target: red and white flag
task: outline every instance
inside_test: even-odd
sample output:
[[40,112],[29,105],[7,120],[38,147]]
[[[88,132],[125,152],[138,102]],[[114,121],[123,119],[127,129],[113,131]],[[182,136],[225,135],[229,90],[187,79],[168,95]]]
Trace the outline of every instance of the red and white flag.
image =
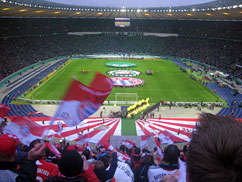
[[125,145],[127,148],[131,148],[136,145],[135,144],[135,143],[129,140],[124,140],[120,142],[121,145]]
[[148,146],[148,140],[150,137],[150,135],[143,135],[141,136],[141,140],[140,144],[141,148],[145,148],[143,147]]
[[58,123],[58,131],[57,132],[60,137],[61,135],[61,133],[63,129],[63,126],[60,120]]
[[0,104],[0,124],[1,124],[4,118],[8,113],[11,109],[12,108],[3,104]]
[[126,156],[123,154],[119,152],[117,152],[117,156],[118,160],[122,162],[127,162],[125,161],[130,160],[130,157]]
[[163,156],[163,152],[161,148],[160,142],[158,138],[159,137],[155,137],[155,141],[157,149],[157,160],[160,162],[162,160]]
[[14,116],[9,124],[3,128],[3,133],[7,134],[7,133],[16,135],[23,144],[28,145],[34,140],[37,139],[41,139],[43,135],[45,128],[41,126],[29,119],[21,116]]
[[68,126],[73,126],[77,125],[94,113],[97,111],[104,101],[109,95],[111,92],[113,87],[113,83],[111,79],[97,72],[95,78],[92,82],[89,87],[86,86],[77,80],[74,79],[66,94],[55,115],[52,119],[53,122],[56,118],[62,119]]
[[46,145],[45,146],[48,148],[49,148],[50,151],[59,159],[60,159],[62,155],[56,147],[49,142],[48,142],[44,144]]

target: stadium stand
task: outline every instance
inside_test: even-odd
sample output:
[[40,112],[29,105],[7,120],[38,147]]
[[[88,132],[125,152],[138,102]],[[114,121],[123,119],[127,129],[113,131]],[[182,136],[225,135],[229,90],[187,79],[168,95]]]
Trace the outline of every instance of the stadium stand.
[[[238,63],[241,61],[240,53],[241,47],[241,42],[193,38],[188,37],[168,38],[163,38],[139,36],[130,37],[128,36],[111,36],[107,39],[106,35],[88,35],[80,37],[78,36],[56,35],[48,35],[46,36],[36,37],[14,38],[2,39],[0,40],[1,44],[5,49],[1,53],[2,62],[1,63],[1,79],[12,73],[28,65],[38,62],[38,61],[60,56],[66,56],[76,54],[93,54],[97,53],[108,54],[135,54],[168,55],[178,57],[182,57],[202,62],[216,67],[222,70],[227,71],[230,65]],[[241,77],[239,70],[234,75]]]
[[[96,182],[109,180],[114,181],[127,181],[144,182],[165,180],[172,177],[175,181],[186,182],[186,166],[191,177],[189,182],[200,181],[216,181],[214,176],[218,177],[218,181],[241,181],[241,167],[237,160],[241,158],[241,144],[236,140],[241,140],[241,122],[232,118],[242,118],[242,93],[235,94],[232,89],[230,83],[237,78],[242,79],[241,67],[235,66],[242,63],[242,30],[240,21],[210,21],[180,20],[130,19],[131,26],[123,29],[115,27],[113,19],[69,18],[5,18],[0,18],[0,82],[6,90],[0,103],[12,107],[7,116],[10,120],[15,116],[26,116],[37,111],[30,105],[24,104],[11,104],[11,102],[28,90],[34,85],[73,56],[81,54],[85,59],[85,55],[100,54],[131,55],[147,55],[160,56],[165,59],[169,59],[184,70],[192,68],[183,62],[184,59],[194,60],[230,74],[229,80],[218,78],[229,86],[222,87],[217,83],[218,79],[212,76],[212,81],[205,85],[213,91],[227,103],[228,107],[221,109],[217,116],[202,114],[200,119],[174,119],[162,120],[161,116],[157,117],[146,118],[147,114],[159,108],[163,100],[143,113],[144,117],[136,120],[137,134],[140,140],[139,147],[135,141],[125,140],[110,147],[111,136],[115,134],[121,138],[121,129],[117,133],[116,128],[121,128],[121,120],[123,112],[111,112],[111,118],[92,118],[86,122],[87,126],[67,128],[66,124],[60,122],[54,124],[55,129],[48,125],[50,118],[42,113],[32,114],[33,121],[53,132],[44,138],[53,141],[53,145],[46,141],[39,140],[26,143],[18,140],[15,136],[3,134],[3,128],[7,121],[0,122],[0,168],[0,182],[8,178],[12,181],[68,181],[72,182],[89,181]],[[69,7],[71,6],[39,0],[17,0],[19,2],[50,6]],[[203,158],[206,151],[209,157],[212,147],[215,160],[198,162],[200,153]],[[216,170],[208,171],[204,175],[199,167],[207,163],[215,166]],[[145,33],[161,33],[176,34],[177,36],[169,37],[145,36]],[[71,32],[93,32],[99,34],[78,36],[67,34]],[[31,129],[23,127],[18,132],[26,138]],[[152,136],[154,151],[149,151],[147,137]],[[227,169],[223,174],[218,175],[213,173],[219,169]],[[7,81],[15,72],[19,72],[18,78]],[[44,63],[40,62],[49,59],[53,59],[52,63]],[[70,135],[74,136],[76,140],[68,141]],[[157,130],[163,123],[165,130]],[[95,142],[90,142],[94,134],[96,138]],[[21,70],[27,67],[31,68],[25,72]],[[191,148],[188,143],[177,143],[191,141]],[[57,59],[61,56],[67,56],[67,58]],[[236,151],[230,150],[230,146],[234,147]],[[171,100],[168,105],[173,107]],[[34,68],[35,63],[41,63]],[[219,1],[225,4],[226,0]],[[132,32],[127,35],[123,32]],[[215,137],[212,131],[217,132]],[[231,142],[230,138],[238,143]],[[222,140],[223,146],[219,146]],[[204,138],[208,140],[203,143]],[[197,125],[200,120],[201,125]],[[15,168],[18,164],[20,168]],[[54,136],[56,140],[52,140]]]
[[[50,73],[56,68],[60,65],[67,61],[66,59],[62,60],[61,60],[50,66],[49,65],[41,67],[36,69],[31,72],[31,74],[26,74],[19,83],[17,83],[11,87],[15,89],[9,93],[3,98],[2,103],[6,105],[8,105],[12,107],[12,109],[9,113],[9,116],[19,115],[24,116],[28,116],[28,112],[29,113],[37,111],[30,105],[28,105],[22,104],[18,106],[15,104],[9,104],[13,101],[14,97],[18,97],[21,95],[30,88],[29,83],[32,85],[36,84],[37,82],[45,77]],[[46,115],[40,114],[34,114],[33,117],[42,117]],[[17,86],[16,87],[16,88],[13,87]],[[19,94],[18,92],[19,90]]]

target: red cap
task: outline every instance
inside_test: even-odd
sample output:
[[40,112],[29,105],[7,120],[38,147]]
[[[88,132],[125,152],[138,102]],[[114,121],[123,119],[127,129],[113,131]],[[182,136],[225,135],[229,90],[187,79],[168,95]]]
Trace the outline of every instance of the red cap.
[[0,136],[0,154],[2,154],[6,156],[10,156],[14,154],[15,154],[17,147],[18,142],[19,142],[18,138],[14,135],[9,134],[5,134]]
[[67,148],[67,151],[72,150],[76,150],[77,147],[73,145],[69,145]]

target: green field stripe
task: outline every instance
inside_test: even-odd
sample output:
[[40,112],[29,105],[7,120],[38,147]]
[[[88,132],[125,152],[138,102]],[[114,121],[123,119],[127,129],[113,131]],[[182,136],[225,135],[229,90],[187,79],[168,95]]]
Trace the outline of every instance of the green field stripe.
[[[34,98],[35,99],[38,95],[42,94],[43,91],[45,95],[46,93],[48,97],[48,94],[51,94],[51,92],[45,92],[45,88],[46,89],[49,87],[50,83],[54,82],[54,81],[67,70],[68,66],[70,67],[70,66],[72,62],[71,62],[62,68],[56,73],[54,75],[48,79],[38,87],[32,92],[31,93],[30,98],[33,94]],[[40,100],[44,100],[46,99],[42,99]],[[34,94],[37,93],[36,95]],[[54,84],[56,83],[52,83]]]
[[[140,71],[143,73],[135,78],[137,78],[145,80],[145,84],[143,86],[128,88],[120,88],[114,87],[110,95],[106,100],[112,101],[115,100],[115,93],[137,93],[139,99],[150,98],[150,103],[155,103],[162,99],[168,101],[198,102],[202,101],[207,102],[215,102],[216,100],[223,101],[207,88],[198,82],[191,79],[188,74],[182,72],[173,62],[169,61],[162,61],[140,60],[120,60],[120,62],[128,62],[133,63],[138,66],[131,69],[132,68],[126,68],[128,69]],[[72,76],[76,77],[81,82],[87,86],[93,80],[96,71],[108,76],[107,71],[112,70],[119,70],[119,68],[111,68],[104,65],[109,62],[113,62],[113,60],[91,59],[75,59],[69,64],[63,68],[51,78],[47,81],[41,85],[33,92],[34,94],[39,93],[35,97],[35,99],[40,100],[60,100],[64,94],[67,88]],[[154,72],[154,76],[146,75],[146,70],[151,70]],[[91,71],[87,74],[81,74],[82,69]],[[115,60],[115,62],[119,62],[119,60]]]

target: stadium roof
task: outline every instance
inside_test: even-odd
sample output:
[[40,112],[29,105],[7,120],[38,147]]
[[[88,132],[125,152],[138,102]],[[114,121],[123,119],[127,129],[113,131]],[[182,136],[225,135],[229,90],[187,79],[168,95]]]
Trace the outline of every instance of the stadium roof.
[[210,2],[215,1],[213,0],[167,0],[148,0],[150,1],[144,0],[119,0],[117,1],[111,0],[67,0],[49,0],[47,1],[65,4],[81,6],[85,6],[102,7],[114,7],[123,8],[121,7],[130,8],[147,8],[154,7],[152,8],[161,7],[173,7],[182,6],[193,5]]
[[242,0],[166,0],[151,0],[147,1],[141,0],[125,0],[121,1],[107,0],[51,0],[0,0],[0,16],[3,17],[61,17],[84,18],[113,18],[117,17],[139,19],[191,19],[214,20],[242,20]]

